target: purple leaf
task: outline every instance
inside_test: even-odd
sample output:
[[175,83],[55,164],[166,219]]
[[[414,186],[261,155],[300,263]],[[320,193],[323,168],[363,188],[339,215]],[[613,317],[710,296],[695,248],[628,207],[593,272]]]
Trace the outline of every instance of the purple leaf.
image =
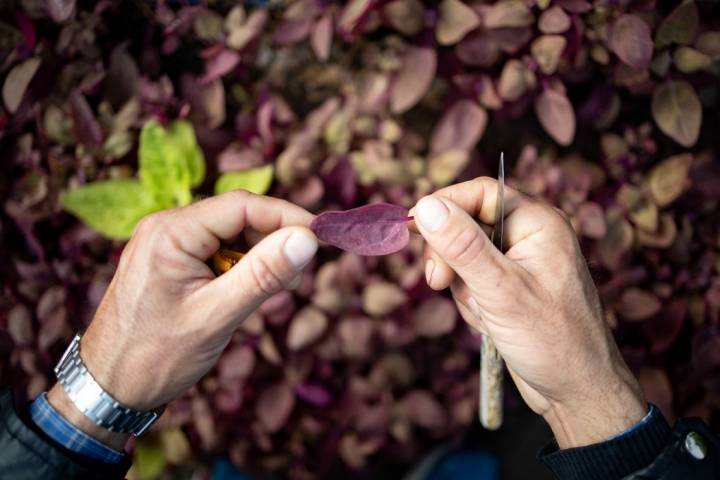
[[430,150],[432,154],[438,154],[450,149],[472,150],[483,135],[487,122],[487,115],[484,109],[474,101],[465,99],[457,102],[445,113],[437,125],[433,133]]
[[236,50],[243,50],[255,37],[261,33],[266,23],[268,15],[266,9],[254,9],[243,24],[231,29],[227,39],[227,45]]
[[419,335],[432,338],[441,336],[450,333],[455,326],[457,318],[457,310],[453,301],[440,296],[434,296],[424,301],[415,312],[414,319],[415,327]]
[[409,47],[404,54],[402,67],[396,75],[390,95],[391,110],[396,113],[402,113],[413,107],[427,92],[435,76],[437,61],[436,51],[431,48],[425,48]]
[[696,332],[692,341],[692,361],[695,368],[700,371],[709,371],[720,367],[720,329],[716,326],[707,326]]
[[356,174],[350,162],[345,157],[341,157],[327,175],[323,177],[325,188],[325,195],[327,200],[339,202],[345,208],[352,206],[355,202],[357,197],[357,191]]
[[565,94],[549,89],[545,89],[537,98],[535,102],[535,109],[541,124],[549,135],[560,144],[567,147],[573,140],[575,134],[576,122],[573,107],[569,100]]
[[687,308],[687,302],[686,298],[677,298],[664,305],[659,315],[653,319],[643,323],[643,330],[651,345],[651,350],[656,353],[664,352],[676,339],[683,325],[686,316]]
[[630,321],[640,321],[645,320],[655,315],[661,310],[662,306],[656,295],[648,291],[633,287],[625,290],[622,294],[618,302],[615,306],[617,313],[624,319]]
[[544,12],[540,17],[538,24],[540,31],[546,34],[556,34],[563,33],[569,29],[571,25],[571,19],[560,6],[553,6]]
[[101,128],[84,96],[75,90],[70,95],[70,103],[73,121],[75,136],[79,142],[88,147],[99,147],[103,141],[103,136]]
[[332,402],[332,396],[325,388],[320,385],[309,383],[301,383],[295,387],[295,392],[298,397],[310,404],[319,407],[324,407],[328,405]]
[[287,332],[287,345],[290,351],[298,351],[303,349],[312,344],[322,336],[327,328],[328,322],[326,314],[321,310],[313,306],[308,306],[300,310],[294,317]]
[[314,53],[320,61],[325,62],[329,57],[332,44],[333,32],[333,24],[332,13],[328,12],[315,24],[311,36],[311,43]]
[[223,50],[216,56],[207,62],[205,68],[205,72],[200,81],[200,85],[205,85],[221,77],[236,67],[240,60],[240,55],[232,50]]
[[280,45],[288,45],[300,42],[308,36],[313,26],[313,21],[309,18],[303,18],[305,19],[291,20],[286,20],[279,24],[279,25],[275,30],[272,37],[273,43]]
[[378,203],[344,211],[325,212],[314,219],[310,227],[320,240],[347,251],[362,255],[387,255],[398,251],[405,247],[409,240],[409,232],[407,228],[408,212],[404,207],[383,203]]
[[423,390],[413,390],[403,397],[399,403],[401,409],[411,421],[421,427],[432,430],[436,429],[440,429],[447,424],[447,414],[435,397],[430,392]]
[[37,42],[37,34],[35,26],[30,20],[25,13],[20,10],[16,11],[16,21],[22,35],[25,45],[24,45],[27,52],[32,52]]
[[110,63],[104,81],[103,89],[105,98],[107,98],[116,109],[121,107],[129,100],[137,95],[140,75],[138,67],[133,57],[127,52],[125,43],[114,49],[110,57]]
[[500,53],[500,49],[496,42],[489,40],[485,34],[481,33],[471,33],[455,46],[455,52],[460,61],[466,64],[473,66],[488,67],[495,63]]
[[338,30],[345,35],[350,35],[355,31],[362,22],[376,2],[373,0],[350,0],[345,6],[341,12],[337,24]]
[[74,11],[76,2],[75,0],[48,0],[46,7],[49,15],[55,22],[60,23],[70,18]]
[[290,386],[283,382],[279,382],[263,390],[258,399],[255,408],[256,413],[260,421],[269,432],[273,433],[281,429],[287,422],[295,404],[295,396]]
[[645,70],[650,64],[654,47],[651,36],[650,29],[646,23],[638,17],[629,13],[618,18],[613,24],[609,34],[609,44],[612,49],[624,63],[638,70]]
[[574,13],[586,13],[594,8],[590,3],[585,0],[557,0],[553,3],[569,12]]
[[255,364],[255,355],[253,350],[247,346],[241,346],[225,352],[220,359],[218,363],[218,372],[221,379],[228,382],[234,382],[247,377],[251,374]]

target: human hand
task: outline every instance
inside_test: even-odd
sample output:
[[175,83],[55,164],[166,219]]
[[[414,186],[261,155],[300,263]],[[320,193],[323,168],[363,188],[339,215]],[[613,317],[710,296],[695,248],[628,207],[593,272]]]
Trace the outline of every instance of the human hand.
[[[284,288],[292,288],[299,283],[301,271],[317,251],[317,239],[307,227],[313,219],[313,214],[282,200],[255,195],[244,191],[234,191],[181,208],[154,214],[142,219],[124,250],[114,277],[91,323],[81,341],[80,354],[90,373],[103,388],[122,404],[141,411],[154,409],[176,398],[197,382],[216,362],[238,325],[269,296]],[[205,262],[220,246],[220,240],[235,237],[247,228],[268,235],[258,243],[228,272],[217,278]],[[114,446],[122,446],[127,437],[99,431],[74,408],[60,386],[56,385],[49,394],[49,401],[80,428]]]
[[493,246],[483,229],[494,223],[497,183],[493,178],[480,178],[442,189],[420,200],[414,209],[416,228],[428,243],[425,250],[427,283],[434,289],[441,290],[449,286],[463,318],[471,325],[492,338],[523,398],[534,411],[544,417],[551,427],[561,448],[586,445],[604,440],[636,424],[648,412],[638,383],[625,364],[604,318],[602,307],[572,227],[560,211],[509,188],[505,189],[504,255]]

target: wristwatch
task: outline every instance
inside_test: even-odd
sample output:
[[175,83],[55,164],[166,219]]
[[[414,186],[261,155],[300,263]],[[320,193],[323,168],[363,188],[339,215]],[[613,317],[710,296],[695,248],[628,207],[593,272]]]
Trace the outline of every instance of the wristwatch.
[[138,411],[122,405],[101,387],[88,371],[80,356],[80,344],[81,334],[76,334],[71,343],[54,369],[58,381],[76,407],[87,417],[97,425],[111,431],[121,433],[129,433],[139,437],[160,417],[156,411]]

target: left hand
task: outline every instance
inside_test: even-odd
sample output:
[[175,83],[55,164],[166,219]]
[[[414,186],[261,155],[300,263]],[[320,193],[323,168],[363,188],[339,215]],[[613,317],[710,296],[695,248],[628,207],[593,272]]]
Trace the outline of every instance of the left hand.
[[[80,345],[80,354],[90,373],[103,388],[122,404],[141,411],[154,409],[173,400],[192,386],[213,367],[238,325],[266,299],[278,291],[296,285],[302,269],[317,251],[317,240],[308,227],[314,216],[301,208],[279,199],[255,195],[244,191],[234,191],[181,208],[152,214],[140,222],[121,257],[117,271]],[[241,233],[246,227],[268,235],[257,244],[228,272],[217,278],[205,262],[219,247],[221,239],[229,239]],[[62,388],[56,385],[49,394],[50,402],[68,418],[90,433],[108,440],[107,432],[98,432],[69,401]],[[120,439],[110,444],[121,445],[125,442]]]

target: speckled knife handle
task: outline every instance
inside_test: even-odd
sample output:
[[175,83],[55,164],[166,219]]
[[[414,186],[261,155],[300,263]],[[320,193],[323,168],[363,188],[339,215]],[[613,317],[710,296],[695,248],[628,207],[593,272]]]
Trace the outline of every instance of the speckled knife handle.
[[482,335],[480,375],[480,391],[479,414],[480,421],[484,428],[491,430],[496,430],[502,425],[503,417],[503,361],[498,352],[492,339],[486,335]]

